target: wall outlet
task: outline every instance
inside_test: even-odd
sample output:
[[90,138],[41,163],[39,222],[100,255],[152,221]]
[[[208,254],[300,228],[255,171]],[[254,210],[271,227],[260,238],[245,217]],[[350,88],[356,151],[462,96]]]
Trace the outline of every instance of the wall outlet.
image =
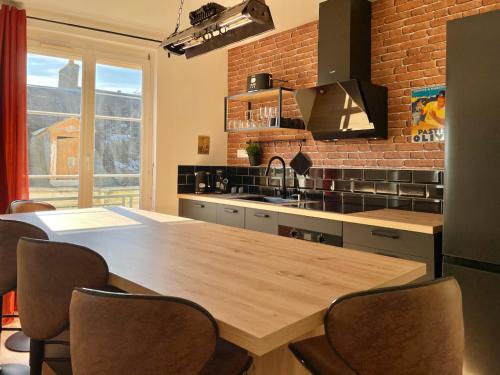
[[245,149],[238,149],[237,152],[237,157],[240,158],[247,158],[248,156],[248,155]]

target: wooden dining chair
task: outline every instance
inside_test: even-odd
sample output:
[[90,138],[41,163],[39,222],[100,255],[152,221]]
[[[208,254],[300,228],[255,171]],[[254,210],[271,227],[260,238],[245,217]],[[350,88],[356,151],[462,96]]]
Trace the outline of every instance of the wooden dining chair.
[[[3,296],[8,293],[17,289],[17,245],[20,238],[25,237],[44,239],[48,238],[44,231],[32,225],[22,222],[7,220],[0,220],[0,315],[0,331],[13,331],[20,332],[22,328],[2,327],[3,318],[15,318],[19,316],[15,315],[3,314]],[[19,365],[2,366],[1,375],[6,375],[17,372],[20,373],[30,370],[27,366]]]
[[[57,209],[48,203],[42,202],[37,202],[30,200],[13,200],[9,205],[6,212],[8,214],[23,213],[43,211],[49,211]],[[5,347],[10,350],[17,352],[28,352],[30,345],[30,341],[28,337],[21,331],[19,331],[9,337],[5,342]]]
[[253,361],[246,351],[220,338],[217,323],[209,312],[197,304],[187,300],[175,297],[122,294],[83,289],[74,290],[70,310],[71,352],[73,375],[105,375],[138,374],[159,375],[168,374],[197,375],[237,375],[246,373]]
[[[73,288],[78,287],[85,287],[99,289],[104,289],[108,283],[109,271],[106,262],[98,253],[84,247],[71,244],[23,238],[19,240],[17,252],[18,279],[17,284],[19,316],[23,330],[31,339],[30,360],[31,374],[40,374],[43,362],[55,363],[57,367],[69,364],[69,341],[62,339],[53,339],[65,335],[69,325],[69,309]],[[54,345],[60,351],[60,345],[66,345],[66,358],[61,354],[52,356],[45,353],[55,350]]]
[[25,213],[43,211],[48,211],[57,210],[54,206],[50,204],[45,202],[41,202],[30,200],[13,200],[9,205],[7,209],[6,214],[10,214]]
[[453,277],[423,283],[386,288],[350,294],[335,300],[328,309],[324,319],[325,335],[306,339],[289,345],[292,352],[311,373],[317,375],[420,375],[425,374],[462,375],[464,344],[464,333],[461,292],[458,284]]

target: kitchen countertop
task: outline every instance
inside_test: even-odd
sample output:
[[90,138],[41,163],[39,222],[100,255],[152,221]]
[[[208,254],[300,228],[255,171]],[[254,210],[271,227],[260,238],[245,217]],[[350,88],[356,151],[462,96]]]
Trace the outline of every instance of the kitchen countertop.
[[259,209],[277,212],[339,221],[358,224],[377,226],[379,227],[409,231],[427,234],[434,234],[442,232],[443,224],[443,215],[437,214],[417,212],[393,209],[384,209],[362,212],[345,214],[336,212],[330,212],[319,209],[301,208],[256,201],[249,201],[240,198],[252,196],[251,194],[178,194],[178,198],[223,204],[228,204],[234,206]]

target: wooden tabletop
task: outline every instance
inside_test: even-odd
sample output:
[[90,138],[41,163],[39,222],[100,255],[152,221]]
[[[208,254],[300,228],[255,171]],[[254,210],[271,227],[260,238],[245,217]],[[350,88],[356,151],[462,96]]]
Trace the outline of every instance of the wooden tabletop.
[[350,292],[409,282],[425,274],[425,264],[250,231],[190,220],[156,213],[115,207],[9,215],[5,215],[0,218],[18,220],[31,223],[45,230],[51,240],[68,242],[83,245],[100,253],[110,265],[111,283],[130,292],[151,293],[183,297],[201,304],[214,315],[221,329],[221,336],[257,355],[263,355],[319,327],[325,310],[333,299]]
[[305,209],[281,205],[246,200],[235,198],[227,198],[228,194],[224,196],[213,194],[178,194],[178,198],[233,205],[234,206],[245,207],[271,211],[275,212],[306,216],[360,224],[377,226],[390,229],[396,229],[427,234],[433,234],[442,232],[443,224],[443,215],[438,214],[417,212],[393,209],[382,209],[358,213],[346,214],[309,209]]

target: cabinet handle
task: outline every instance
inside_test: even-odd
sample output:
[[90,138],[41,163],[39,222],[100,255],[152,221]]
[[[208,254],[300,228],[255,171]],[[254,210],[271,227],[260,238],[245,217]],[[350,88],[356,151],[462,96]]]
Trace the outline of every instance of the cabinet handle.
[[224,211],[228,213],[234,214],[238,213],[238,210],[227,208],[225,208]]
[[399,235],[398,233],[380,230],[372,230],[371,233],[372,236],[376,236],[381,237],[393,239],[399,239]]
[[261,213],[257,213],[253,215],[256,217],[261,218],[269,218],[270,216],[271,215]]
[[205,205],[201,204],[194,204],[195,207],[204,208],[205,208]]

